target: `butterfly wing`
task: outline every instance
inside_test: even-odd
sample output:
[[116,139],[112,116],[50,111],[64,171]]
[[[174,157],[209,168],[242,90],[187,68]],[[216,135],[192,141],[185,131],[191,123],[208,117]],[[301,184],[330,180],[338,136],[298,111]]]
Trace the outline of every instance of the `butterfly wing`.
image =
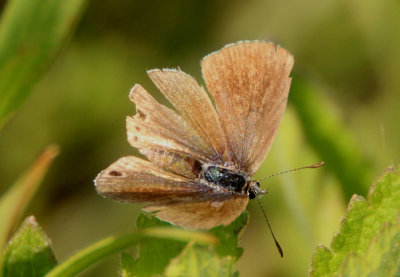
[[178,174],[186,177],[190,179],[196,179],[201,171],[201,164],[195,159],[193,157],[183,156],[179,154],[160,149],[155,149],[143,148],[139,151],[148,158],[153,164],[165,169],[169,170]]
[[169,69],[158,70],[158,69],[148,71],[149,76],[157,87],[177,110],[188,124],[190,124],[202,138],[214,151],[214,155],[210,155],[214,162],[222,163],[225,159],[226,154],[226,145],[219,122],[218,115],[209,97],[203,88],[199,86],[195,79],[189,75],[179,70]]
[[286,106],[290,84],[289,74],[293,65],[293,58],[289,52],[270,43],[258,41],[254,42],[243,42],[227,46],[222,49],[207,56],[201,62],[203,77],[212,96],[215,101],[220,120],[220,124],[227,142],[228,150],[232,155],[232,160],[237,164],[238,168],[245,171],[251,175],[258,169],[268,152]]
[[131,202],[153,202],[164,203],[176,199],[190,199],[199,195],[204,194],[211,193],[210,188],[189,178],[172,173],[161,168],[148,161],[132,156],[128,156],[119,159],[104,170],[99,173],[95,180],[95,185],[98,192],[103,195],[117,200]]
[[[165,106],[160,104],[140,85],[135,85],[131,91],[130,98],[136,105],[136,115],[127,117],[126,121],[127,125],[127,134],[129,143],[134,147],[142,150],[143,154],[150,153],[152,149],[160,149],[172,154],[185,158],[190,157],[203,162],[207,162],[219,158],[212,146],[205,142],[203,138],[198,133],[194,127],[178,114]],[[161,158],[158,162],[162,162]]]
[[157,217],[165,221],[171,222],[171,223],[191,229],[209,229],[219,225],[228,225],[244,211],[247,205],[249,200],[247,196],[233,195],[224,198],[214,199],[210,198],[208,201],[203,201],[183,202],[166,205],[150,205],[144,209],[150,212],[154,212]]

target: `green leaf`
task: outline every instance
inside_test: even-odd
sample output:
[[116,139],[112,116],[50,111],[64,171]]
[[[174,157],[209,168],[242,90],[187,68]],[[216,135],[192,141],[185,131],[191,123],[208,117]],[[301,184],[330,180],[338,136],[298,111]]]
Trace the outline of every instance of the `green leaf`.
[[[139,247],[139,256],[134,262],[126,263],[128,259],[126,253],[122,265],[122,272],[126,272],[126,276],[152,276],[163,273],[166,267],[172,258],[177,256],[184,248],[187,243],[173,240],[153,239],[140,243]],[[147,216],[143,214],[140,214],[137,220],[137,226],[138,230],[147,229],[157,227],[164,227],[168,226],[172,228],[171,224],[164,222],[153,216]]]
[[211,229],[211,233],[215,235],[219,242],[215,247],[215,251],[222,257],[227,256],[231,256],[237,259],[242,255],[243,249],[238,246],[239,237],[247,224],[249,219],[248,211],[245,211],[233,222],[229,225],[224,227],[225,226],[219,226]]
[[341,270],[342,276],[396,276],[400,276],[400,213],[398,219],[395,223],[391,223],[387,224],[371,242],[364,257],[355,254],[349,255],[343,264]]
[[169,277],[178,276],[219,276],[233,276],[235,272],[235,258],[231,256],[227,256],[222,258],[214,251],[208,247],[196,245],[190,243],[179,256],[171,261],[166,270],[165,276]]
[[0,248],[1,250],[11,233],[12,231],[18,223],[26,207],[41,183],[41,181],[53,160],[58,153],[58,146],[53,145],[46,148],[33,164],[29,170],[5,193],[0,200]]
[[7,4],[0,22],[0,129],[13,112],[17,109],[32,89],[34,85],[48,68],[64,43],[68,39],[78,22],[86,0],[72,0],[68,1],[56,0],[9,0]]
[[121,276],[124,277],[133,277],[136,275],[134,274],[135,270],[136,262],[134,258],[129,253],[123,252],[121,255]]
[[6,277],[24,277],[28,276],[33,277],[42,277],[54,267],[57,263],[53,253],[50,241],[40,227],[33,216],[29,216],[24,222],[18,231],[9,243],[4,253],[2,260],[3,265],[2,268],[1,276]]
[[209,231],[216,236],[219,242],[217,245],[212,248],[191,243],[187,245],[184,251],[177,257],[173,259],[166,269],[166,276],[231,276],[238,275],[235,269],[235,263],[243,253],[243,249],[238,246],[239,237],[244,228],[247,224],[248,220],[248,212],[244,211],[234,222],[227,226],[218,226]]
[[349,129],[345,126],[340,118],[331,105],[323,90],[317,86],[309,83],[302,78],[297,77],[293,79],[289,101],[295,108],[302,125],[305,135],[310,145],[316,150],[322,161],[326,162],[324,169],[332,172],[338,179],[341,184],[346,200],[349,200],[354,193],[365,195],[371,179],[370,172],[371,165],[365,160],[365,156],[360,149],[358,142]]
[[[350,201],[347,213],[342,221],[340,233],[336,234],[332,242],[330,250],[322,246],[317,247],[313,258],[311,276],[333,276],[339,274],[341,268],[350,268],[356,264],[360,264],[356,259],[363,259],[366,264],[367,251],[372,242],[373,238],[380,234],[385,226],[394,222],[400,213],[400,176],[399,172],[389,168],[385,174],[377,180],[375,184],[371,186],[368,196],[368,200],[356,195]],[[346,267],[343,263],[347,263]]]
[[[198,240],[194,243],[187,244],[171,240],[162,240],[154,239],[142,242],[139,246],[137,259],[133,258],[129,253],[124,253],[121,258],[121,270],[124,277],[137,276],[151,276],[163,274],[167,267],[169,276],[188,276],[184,274],[189,267],[193,268],[189,276],[200,276],[208,276],[208,274],[224,274],[220,276],[231,276],[233,272],[234,264],[241,255],[243,251],[238,245],[238,238],[248,221],[248,213],[246,211],[228,226],[219,226],[211,229],[209,233],[214,235],[217,239],[218,243],[213,247],[209,246],[200,245]],[[137,224],[139,230],[154,230],[158,228],[172,225],[162,221],[153,216],[149,217],[142,214],[138,217]],[[210,268],[199,266],[200,261],[204,265],[209,264]],[[196,232],[190,232],[193,238],[196,236]],[[174,230],[182,230],[176,226]],[[207,268],[212,271],[206,273]],[[207,263],[202,262],[207,259]],[[178,272],[181,274],[173,275]]]

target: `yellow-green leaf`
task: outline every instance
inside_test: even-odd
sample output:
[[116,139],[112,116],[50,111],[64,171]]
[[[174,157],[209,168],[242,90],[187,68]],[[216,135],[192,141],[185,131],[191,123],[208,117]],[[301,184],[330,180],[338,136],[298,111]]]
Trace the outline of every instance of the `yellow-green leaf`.
[[18,231],[14,236],[8,245],[4,253],[2,261],[2,268],[0,276],[5,277],[42,277],[54,267],[57,263],[51,246],[51,242],[38,224],[33,216],[29,216],[24,222]]
[[187,246],[179,256],[173,259],[166,269],[165,276],[169,277],[178,276],[191,276],[193,277],[198,276],[221,277],[225,276],[227,277],[235,275],[235,264],[236,260],[233,256],[228,256],[221,258],[212,248],[204,246],[195,245],[192,243],[187,245]]
[[[351,276],[364,276],[362,275],[356,275],[361,272],[371,271],[372,272],[382,264],[385,270],[392,267],[390,264],[383,265],[389,261],[398,259],[400,238],[399,235],[398,223],[394,224],[400,213],[400,171],[389,168],[385,174],[372,185],[368,195],[368,199],[355,195],[350,201],[347,213],[342,221],[340,233],[336,234],[332,242],[330,250],[323,246],[317,247],[313,258],[311,276],[334,276],[339,275],[342,270],[356,274]],[[385,226],[393,225],[396,226],[384,231]],[[396,273],[400,273],[400,269],[396,269]],[[392,249],[398,253],[391,253]],[[380,263],[374,266],[373,263]]]
[[378,234],[374,239],[372,239],[365,256],[354,254],[349,255],[345,260],[342,266],[341,271],[342,276],[357,276],[361,277],[374,276],[400,276],[400,224],[399,219],[396,222],[387,224]]

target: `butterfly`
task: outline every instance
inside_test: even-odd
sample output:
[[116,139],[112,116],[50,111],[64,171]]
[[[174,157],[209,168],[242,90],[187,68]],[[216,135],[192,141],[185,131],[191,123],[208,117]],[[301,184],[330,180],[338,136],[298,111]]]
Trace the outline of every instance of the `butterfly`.
[[95,180],[96,189],[100,194],[117,200],[131,202],[146,202],[145,210],[153,213],[162,220],[191,229],[209,229],[218,225],[228,225],[244,211],[249,201],[266,193],[252,177],[263,162],[270,148],[286,107],[291,80],[289,75],[293,66],[293,56],[286,50],[269,42],[259,41],[242,41],[225,47],[204,57],[201,62],[203,78],[212,100],[202,86],[192,77],[179,69],[154,69],[147,72],[150,78],[175,109],[175,111],[159,103],[139,84],[135,85],[130,92],[129,99],[136,104],[136,115],[126,117],[128,142],[147,158],[147,160],[134,156],[127,156],[121,158],[99,173]]

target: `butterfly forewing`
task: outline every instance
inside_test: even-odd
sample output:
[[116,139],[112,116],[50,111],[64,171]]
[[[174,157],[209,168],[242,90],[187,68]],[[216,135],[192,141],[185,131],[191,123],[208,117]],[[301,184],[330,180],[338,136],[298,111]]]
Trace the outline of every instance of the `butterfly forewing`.
[[[224,137],[220,128],[218,116],[210,99],[202,87],[200,87],[194,78],[187,74],[179,70],[166,69],[162,70],[152,70],[147,73],[155,84],[188,123],[190,123],[197,132],[215,151],[214,156],[214,162],[221,162],[226,159],[223,158],[226,153],[226,147]],[[209,155],[211,159],[213,156]]]
[[244,42],[230,45],[205,57],[201,62],[203,75],[208,88],[216,104],[222,128],[229,148],[238,167],[252,175],[258,168],[268,152],[286,105],[290,81],[289,74],[293,64],[293,58],[286,50],[267,42]]
[[131,145],[137,148],[164,149],[164,150],[192,157],[204,162],[210,161],[215,153],[213,148],[203,140],[203,139],[191,125],[186,122],[182,117],[172,110],[160,104],[140,85],[135,85],[130,94],[130,98],[136,105],[136,115],[127,117],[127,130],[128,140]]

